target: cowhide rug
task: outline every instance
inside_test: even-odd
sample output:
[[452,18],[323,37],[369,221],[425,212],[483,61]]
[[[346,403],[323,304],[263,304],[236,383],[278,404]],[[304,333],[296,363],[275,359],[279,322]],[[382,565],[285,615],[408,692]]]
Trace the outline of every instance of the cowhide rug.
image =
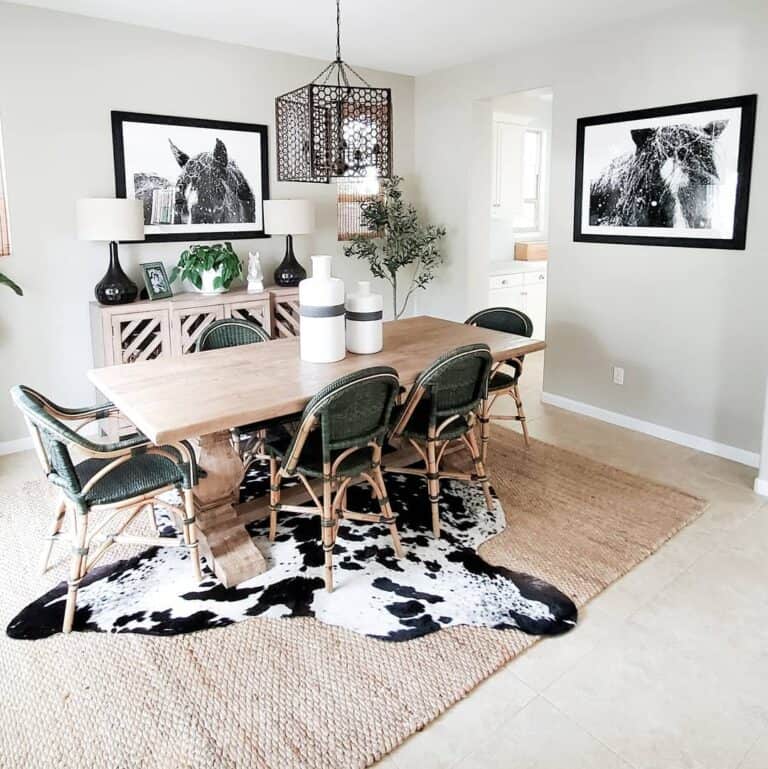
[[[406,556],[396,559],[386,526],[345,520],[340,527],[334,557],[335,592],[324,591],[319,517],[286,513],[280,516],[276,542],[266,545],[267,521],[254,523],[249,530],[262,545],[270,567],[265,573],[228,590],[206,568],[202,584],[194,585],[186,551],[175,548],[150,548],[131,558],[95,568],[84,580],[79,591],[74,630],[172,635],[224,626],[258,616],[275,618],[307,616],[382,640],[405,641],[454,625],[475,625],[500,629],[517,628],[530,634],[562,634],[576,624],[577,610],[573,602],[555,587],[535,577],[488,564],[477,553],[480,544],[504,530],[506,517],[497,499],[493,511],[487,511],[482,492],[472,484],[452,480],[441,483],[441,539],[435,540],[431,532],[431,518],[424,480],[410,475],[387,475],[387,485]],[[6,634],[17,639],[40,639],[61,631],[66,586],[63,582],[22,610],[9,624]],[[252,465],[240,493],[243,500],[267,493],[268,477],[264,465]],[[375,505],[366,487],[355,487],[348,492],[350,509],[365,510]],[[155,511],[161,534],[174,534],[173,523],[163,512]]]

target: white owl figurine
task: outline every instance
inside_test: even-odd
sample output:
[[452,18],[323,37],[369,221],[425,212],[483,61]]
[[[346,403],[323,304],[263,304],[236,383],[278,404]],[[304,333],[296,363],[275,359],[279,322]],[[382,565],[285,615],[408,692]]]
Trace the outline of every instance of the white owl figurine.
[[247,277],[248,281],[247,288],[248,293],[257,293],[264,291],[263,276],[263,272],[260,260],[260,256],[259,252],[249,252],[248,257],[248,272]]

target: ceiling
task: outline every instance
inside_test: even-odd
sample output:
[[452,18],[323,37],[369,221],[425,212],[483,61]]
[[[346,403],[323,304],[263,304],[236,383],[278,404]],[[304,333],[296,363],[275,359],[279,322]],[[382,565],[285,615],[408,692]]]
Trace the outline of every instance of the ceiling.
[[[657,17],[672,8],[688,4],[691,0],[644,0],[640,3],[609,0],[403,0],[342,0],[342,55],[350,64],[413,75],[417,75],[567,34],[571,38],[595,26],[653,15]],[[331,60],[335,49],[335,0],[14,0],[20,3],[212,39]]]

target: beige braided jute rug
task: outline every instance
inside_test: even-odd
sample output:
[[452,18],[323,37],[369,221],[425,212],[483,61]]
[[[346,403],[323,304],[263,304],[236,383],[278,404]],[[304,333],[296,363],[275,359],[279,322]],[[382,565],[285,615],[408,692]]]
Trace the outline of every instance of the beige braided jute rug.
[[[0,767],[176,768],[335,769],[369,766],[425,725],[537,639],[519,632],[463,627],[447,629],[404,643],[387,643],[305,619],[254,619],[219,629],[167,638],[132,635],[75,634],[28,642],[0,637]],[[562,589],[580,606],[639,563],[705,509],[704,501],[538,441],[526,452],[516,435],[505,432],[491,440],[493,482],[507,515],[507,530],[481,547],[481,555],[490,562],[539,576]],[[42,480],[0,494],[0,626],[5,627],[17,610],[65,576],[63,563],[41,578],[36,566],[53,499]],[[569,643],[568,634],[545,642]],[[113,558],[126,556],[115,547]]]

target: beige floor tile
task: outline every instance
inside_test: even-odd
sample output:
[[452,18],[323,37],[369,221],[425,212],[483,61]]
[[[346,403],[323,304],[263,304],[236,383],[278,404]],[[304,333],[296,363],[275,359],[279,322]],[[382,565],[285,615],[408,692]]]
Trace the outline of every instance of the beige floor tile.
[[757,473],[754,468],[719,457],[713,455],[696,452],[686,460],[686,464],[697,471],[746,488],[751,488]]
[[[739,646],[728,647],[708,638],[703,626],[696,650],[670,641],[668,629],[658,621],[651,627],[630,623],[616,637],[604,642],[550,687],[544,696],[585,729],[636,767],[654,769],[734,769],[744,754],[745,746],[768,726],[768,704],[764,696],[763,678],[740,653]],[[680,623],[691,623],[691,616],[677,618]]]
[[413,736],[391,754],[391,759],[399,769],[448,769],[479,745],[490,739],[492,734],[535,697],[535,692],[515,677],[507,666],[484,682],[467,697],[455,705],[421,733]]
[[0,485],[5,486],[15,486],[25,481],[38,479],[42,477],[42,472],[36,456],[33,451],[24,451],[11,454],[0,456]]
[[538,697],[499,730],[492,739],[457,764],[462,769],[544,769],[632,769],[621,758],[561,713],[543,698]]

